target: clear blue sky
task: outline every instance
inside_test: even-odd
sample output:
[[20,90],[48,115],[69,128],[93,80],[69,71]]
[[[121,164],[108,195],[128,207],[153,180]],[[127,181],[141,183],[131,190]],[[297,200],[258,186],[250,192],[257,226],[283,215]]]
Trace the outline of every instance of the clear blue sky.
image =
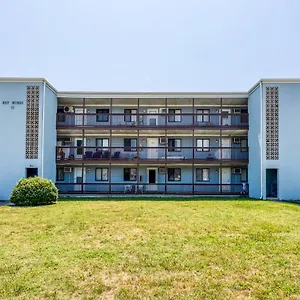
[[0,0],[0,76],[20,76],[45,77],[59,90],[135,91],[246,91],[262,77],[300,77],[300,0],[122,0]]

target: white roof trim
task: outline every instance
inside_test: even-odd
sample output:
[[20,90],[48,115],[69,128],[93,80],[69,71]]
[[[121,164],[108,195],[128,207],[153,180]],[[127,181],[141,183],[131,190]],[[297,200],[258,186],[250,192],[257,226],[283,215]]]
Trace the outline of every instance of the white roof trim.
[[45,82],[52,91],[57,94],[59,92],[44,78],[23,77],[0,77],[0,82],[39,82],[43,83]]
[[260,84],[261,83],[279,83],[277,84],[284,83],[300,83],[300,78],[261,78],[250,90],[249,88],[248,94],[250,95]]
[[245,93],[208,93],[176,92],[164,93],[166,92],[159,93],[161,92],[58,92],[57,97],[62,98],[247,98],[249,94]]

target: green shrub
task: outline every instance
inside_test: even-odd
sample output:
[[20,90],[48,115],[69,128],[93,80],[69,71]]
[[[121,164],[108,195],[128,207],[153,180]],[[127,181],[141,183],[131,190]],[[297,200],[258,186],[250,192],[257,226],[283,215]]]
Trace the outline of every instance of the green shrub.
[[29,178],[25,178],[20,180],[14,188],[11,194],[10,201],[16,205],[21,206],[33,206],[51,204],[56,202],[58,198],[58,191],[55,185],[49,180],[37,177],[33,177]]

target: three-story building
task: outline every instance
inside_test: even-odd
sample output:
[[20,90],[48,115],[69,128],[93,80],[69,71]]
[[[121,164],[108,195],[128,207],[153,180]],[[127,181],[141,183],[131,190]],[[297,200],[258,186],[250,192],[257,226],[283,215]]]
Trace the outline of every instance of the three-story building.
[[20,178],[38,175],[50,179],[55,182],[61,194],[176,194],[199,195],[238,195],[246,191],[253,197],[261,198],[274,197],[282,199],[294,199],[300,197],[300,190],[296,179],[300,169],[300,162],[294,158],[296,145],[291,138],[296,136],[298,99],[300,95],[300,80],[261,80],[247,92],[235,93],[150,93],[59,92],[43,78],[0,78],[0,113],[1,135],[4,142],[1,148],[0,199],[8,199],[12,188]]

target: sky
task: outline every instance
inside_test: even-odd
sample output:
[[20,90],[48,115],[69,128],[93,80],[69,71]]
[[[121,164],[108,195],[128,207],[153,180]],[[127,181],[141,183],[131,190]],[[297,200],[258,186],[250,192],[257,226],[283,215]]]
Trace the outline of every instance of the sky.
[[0,0],[0,77],[45,77],[57,90],[92,91],[128,91],[139,92],[143,91],[170,92],[223,92],[247,91],[261,78],[287,78],[300,77],[300,0],[108,0]]

